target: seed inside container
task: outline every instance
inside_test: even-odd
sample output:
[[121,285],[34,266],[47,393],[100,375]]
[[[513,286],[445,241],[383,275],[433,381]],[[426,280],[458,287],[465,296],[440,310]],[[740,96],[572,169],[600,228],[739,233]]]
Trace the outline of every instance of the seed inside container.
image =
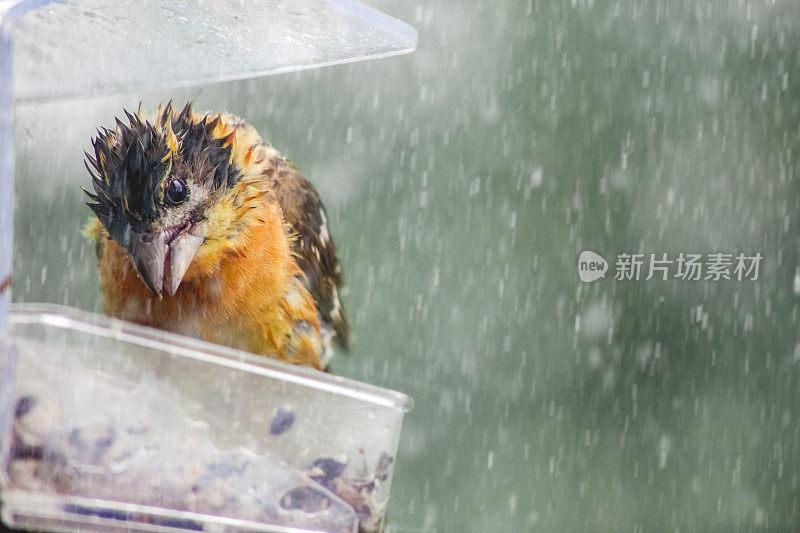
[[332,481],[341,476],[347,466],[348,462],[346,455],[338,458],[330,457],[323,457],[314,461],[308,470],[308,474],[311,479],[327,487],[331,485]]
[[34,406],[37,400],[32,396],[22,396],[17,402],[14,413],[14,417],[18,419],[26,415]]
[[283,406],[278,409],[270,425],[270,434],[276,436],[282,434],[291,428],[295,420],[295,411],[289,406]]
[[286,510],[300,510],[307,513],[312,514],[325,510],[330,506],[330,501],[325,494],[313,487],[309,486],[294,488],[285,494],[281,499],[281,507]]

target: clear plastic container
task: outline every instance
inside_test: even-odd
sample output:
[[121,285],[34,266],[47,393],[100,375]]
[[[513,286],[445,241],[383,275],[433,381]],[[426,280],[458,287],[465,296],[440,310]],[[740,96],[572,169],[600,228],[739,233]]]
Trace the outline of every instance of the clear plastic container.
[[[346,532],[379,530],[387,500],[403,416],[413,402],[402,394],[169,333],[56,306],[30,305],[15,307],[10,317],[10,332],[0,353],[0,423],[2,448],[2,518],[9,525],[50,530],[137,531],[170,530],[235,531],[319,531]],[[18,377],[12,387],[9,375]]]

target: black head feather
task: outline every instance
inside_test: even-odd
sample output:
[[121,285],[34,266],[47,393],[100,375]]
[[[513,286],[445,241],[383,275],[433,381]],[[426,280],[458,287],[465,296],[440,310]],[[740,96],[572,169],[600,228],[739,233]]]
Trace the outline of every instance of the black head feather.
[[211,134],[219,119],[196,118],[189,103],[177,114],[169,103],[157,116],[153,124],[125,110],[128,124],[116,119],[116,130],[98,129],[98,136],[92,140],[94,154],[86,154],[86,166],[92,176],[93,193],[85,191],[91,201],[87,203],[115,240],[127,248],[131,232],[144,232],[154,227],[170,206],[164,199],[165,182],[173,176],[179,176],[191,186],[201,186],[215,192],[237,183],[241,172],[230,160],[232,146],[223,139],[213,138]]

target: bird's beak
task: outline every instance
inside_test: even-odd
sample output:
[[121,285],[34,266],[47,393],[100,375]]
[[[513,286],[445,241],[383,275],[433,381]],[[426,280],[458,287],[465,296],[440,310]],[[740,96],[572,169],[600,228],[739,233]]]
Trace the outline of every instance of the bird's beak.
[[187,232],[177,233],[165,231],[155,235],[147,234],[139,235],[131,245],[131,252],[138,275],[155,295],[161,297],[164,291],[171,297],[175,294],[183,278],[197,251],[204,241],[205,237],[192,235]]

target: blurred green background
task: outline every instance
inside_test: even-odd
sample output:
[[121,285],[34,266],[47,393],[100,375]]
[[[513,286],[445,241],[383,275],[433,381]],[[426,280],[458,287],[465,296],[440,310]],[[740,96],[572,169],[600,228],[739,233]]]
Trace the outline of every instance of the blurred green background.
[[[636,1],[498,2],[453,0],[410,3],[371,0],[369,4],[412,24],[420,31],[418,50],[413,55],[199,88],[20,107],[17,113],[17,184],[14,300],[58,302],[98,311],[94,254],[79,233],[89,214],[77,185],[90,183],[81,158],[96,125],[111,125],[123,108],[193,99],[198,110],[227,110],[246,118],[316,184],[325,202],[347,281],[345,300],[356,336],[352,354],[336,357],[333,372],[408,393],[417,403],[405,422],[388,515],[388,531],[499,531],[788,530],[800,528],[800,341],[798,329],[800,294],[798,142],[800,135],[800,4],[791,1],[687,2]],[[614,281],[613,258],[619,253],[681,253],[762,253],[758,281]],[[589,284],[578,279],[577,260],[582,250],[594,250],[613,263],[607,277]]]

